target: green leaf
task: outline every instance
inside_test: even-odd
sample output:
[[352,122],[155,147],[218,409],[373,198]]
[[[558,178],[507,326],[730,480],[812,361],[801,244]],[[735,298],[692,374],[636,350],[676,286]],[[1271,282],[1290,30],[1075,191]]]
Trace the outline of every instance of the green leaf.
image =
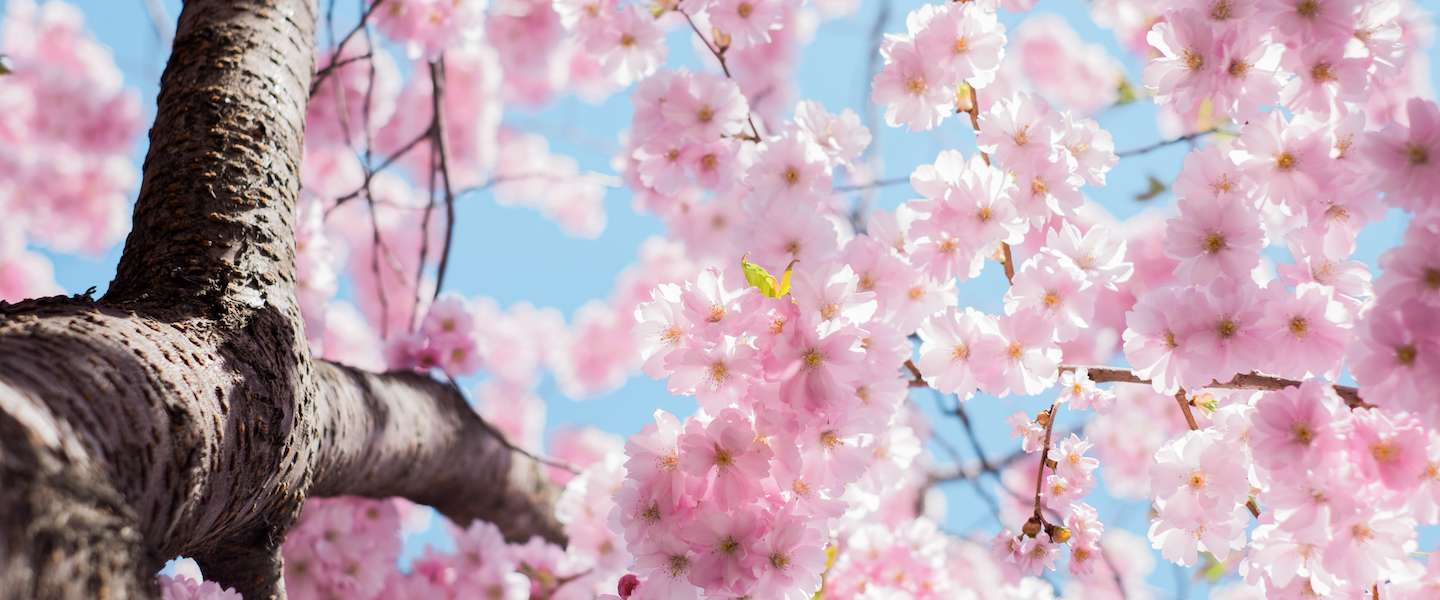
[[793,259],[787,266],[782,275],[777,292],[776,298],[783,297],[788,294],[790,290],[793,271],[793,267],[798,261],[798,259]]
[[1118,83],[1116,88],[1117,96],[1115,103],[1116,106],[1121,106],[1136,102],[1139,98],[1135,90],[1128,81],[1128,80],[1122,77]]
[[1219,561],[1211,554],[1207,552],[1203,554],[1202,566],[1198,574],[1202,578],[1206,581],[1213,584],[1220,580],[1227,572],[1225,564]]
[[793,260],[788,264],[779,281],[765,268],[748,260],[748,255],[742,257],[742,268],[746,281],[754,287],[758,288],[763,295],[770,298],[782,298],[790,292],[793,267],[799,260]]
[[748,260],[748,255],[742,257],[742,268],[746,281],[753,286],[759,289],[763,296],[774,298],[779,297],[778,292],[779,286],[774,277],[763,267]]
[[1151,200],[1162,194],[1168,189],[1165,183],[1153,175],[1149,175],[1147,182],[1147,190],[1135,196],[1135,200],[1143,202]]

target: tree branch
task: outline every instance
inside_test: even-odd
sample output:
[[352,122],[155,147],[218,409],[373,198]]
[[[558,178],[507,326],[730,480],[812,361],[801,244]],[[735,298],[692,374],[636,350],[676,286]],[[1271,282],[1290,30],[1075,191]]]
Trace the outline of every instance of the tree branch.
[[[1227,389],[1277,390],[1300,385],[1303,382],[1251,372],[1240,374],[1225,382],[1212,381],[1200,388]],[[1098,366],[1070,365],[1063,365],[1058,368],[1061,373],[1085,368],[1089,377],[1094,383],[1129,383],[1150,385],[1151,381],[1138,376],[1128,369]],[[1332,386],[1336,394],[1351,408],[1362,408],[1372,406],[1361,398],[1357,388],[1338,384]]]
[[0,598],[157,597],[154,572],[178,553],[196,557],[207,577],[241,592],[248,600],[284,597],[279,546],[309,495],[398,495],[436,507],[459,522],[488,518],[515,541],[534,535],[564,541],[550,509],[554,491],[533,461],[516,458],[509,444],[473,412],[455,388],[416,374],[372,374],[311,359],[295,298],[294,215],[311,70],[315,9],[309,0],[189,0],[184,6],[161,89],[133,225],[109,292],[103,299],[55,297],[0,305]]
[[354,495],[373,497],[399,496],[432,506],[461,525],[476,519],[494,522],[510,539],[525,540],[535,534],[551,541],[563,541],[561,530],[550,509],[555,489],[547,484],[540,463],[512,450],[504,437],[484,422],[452,385],[415,373],[376,374],[324,361],[317,362],[316,374],[327,400],[319,404],[322,433],[328,444],[319,451],[313,495]]

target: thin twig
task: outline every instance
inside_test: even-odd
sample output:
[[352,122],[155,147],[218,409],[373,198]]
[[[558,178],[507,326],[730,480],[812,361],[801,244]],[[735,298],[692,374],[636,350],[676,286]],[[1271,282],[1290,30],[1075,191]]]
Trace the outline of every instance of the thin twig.
[[437,298],[443,288],[443,284],[447,271],[454,233],[455,197],[451,182],[445,145],[442,108],[444,92],[444,59],[442,54],[439,60],[430,64],[430,72],[432,83],[432,100],[434,136],[434,142],[439,163],[440,178],[443,187],[446,210],[446,232],[438,266],[434,293]]
[[155,36],[162,46],[169,47],[172,41],[172,33],[170,29],[170,18],[162,0],[143,0],[144,7],[150,19]]
[[879,179],[867,183],[838,186],[834,187],[833,191],[837,193],[844,193],[858,191],[862,191],[891,186],[906,184],[910,181],[908,177],[895,177],[897,178]]
[[[362,12],[355,27],[348,32],[336,45],[333,51],[331,62],[316,72],[311,82],[310,95],[314,94],[320,84],[340,66],[340,57],[345,47],[354,36],[363,30],[367,30],[367,26],[372,13],[386,0],[374,0],[367,9]],[[367,47],[370,41],[367,34]]]
[[1221,132],[1217,126],[1194,132],[1168,140],[1159,141],[1146,146],[1117,152],[1117,157],[1130,157],[1144,154],[1176,144],[1191,142],[1211,134]]
[[1190,402],[1184,390],[1182,389],[1176,392],[1175,397],[1176,401],[1182,412],[1188,427],[1192,431],[1197,431],[1199,428],[1197,421],[1190,406]]
[[[721,48],[709,40],[700,29],[689,14],[677,7],[675,11],[681,14],[705,46],[716,59],[725,76],[730,79],[734,79],[725,57],[726,48]],[[743,138],[757,143],[763,140],[754,121],[753,114],[747,107],[747,120],[751,133],[752,138]]]
[[[496,428],[481,416],[479,420],[488,433],[492,434],[503,446],[512,451],[528,458],[538,463],[566,471],[577,476],[581,471],[572,465],[556,459],[550,458],[534,453],[511,442],[505,434]],[[446,373],[446,379],[453,389],[470,404],[469,400],[467,395],[454,377]]]

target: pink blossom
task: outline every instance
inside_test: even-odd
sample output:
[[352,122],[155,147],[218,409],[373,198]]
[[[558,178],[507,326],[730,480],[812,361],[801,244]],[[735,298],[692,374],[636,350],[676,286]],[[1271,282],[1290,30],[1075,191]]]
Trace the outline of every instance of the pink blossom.
[[837,115],[829,113],[819,103],[812,101],[801,101],[795,108],[795,123],[799,131],[811,142],[820,148],[830,160],[832,165],[848,165],[858,158],[870,144],[872,137],[871,132],[862,124],[858,115],[852,110],[846,109]]
[[1012,285],[1005,295],[1005,308],[1007,313],[1029,311],[1053,327],[1056,341],[1066,341],[1072,339],[1089,326],[1094,312],[1095,291],[1086,275],[1071,261],[1057,254],[1042,252],[1027,260],[1015,277]]
[[809,600],[821,584],[821,574],[825,567],[825,552],[817,536],[805,522],[804,518],[785,513],[770,515],[772,525],[759,544],[759,580],[754,593],[757,597],[775,598],[779,600]]
[[1440,110],[1434,102],[1412,97],[1406,104],[1407,126],[1398,122],[1387,124],[1381,131],[1368,134],[1361,141],[1361,154],[1372,167],[1385,175],[1377,179],[1388,203],[1421,215],[1433,213],[1440,202],[1440,170],[1434,166],[1440,162]]
[[917,366],[928,383],[941,393],[956,394],[962,399],[968,399],[979,387],[982,381],[992,380],[995,376],[987,371],[996,365],[992,362],[981,357],[999,354],[1001,341],[993,318],[968,307],[962,310],[950,307],[926,320],[918,331],[921,341]]
[[1169,561],[1186,566],[1195,564],[1200,551],[1208,552],[1223,561],[1243,546],[1248,513],[1239,505],[1221,506],[1210,508],[1202,507],[1192,496],[1178,495],[1162,505],[1148,531],[1151,544]]
[[822,331],[816,322],[803,318],[795,324],[793,334],[783,343],[773,349],[773,358],[783,382],[780,391],[782,401],[796,410],[820,411],[838,410],[842,402],[852,396],[846,385],[860,375],[856,370],[865,360],[862,345],[861,331],[853,326],[843,326]]
[[1097,387],[1095,383],[1089,379],[1088,370],[1084,368],[1076,368],[1061,373],[1058,385],[1060,391],[1059,400],[1068,404],[1072,410],[1080,410],[1093,409],[1099,412],[1107,412],[1115,401],[1115,394],[1108,390]]
[[1288,121],[1277,111],[1273,111],[1251,121],[1242,128],[1239,144],[1249,155],[1241,164],[1246,175],[1257,184],[1257,188],[1270,202],[1288,207],[1295,213],[1303,213],[1307,205],[1330,183],[1331,163],[1324,140],[1315,126],[1300,119]]
[[983,88],[991,82],[1000,64],[1006,39],[1003,26],[999,23],[994,11],[977,3],[924,5],[910,19],[924,22],[923,26],[913,34],[917,51],[939,67],[940,81],[959,83],[963,81],[974,87]]
[[747,105],[736,84],[730,80],[719,76],[707,74],[684,74],[675,78],[666,94],[661,110],[665,120],[679,129],[677,133],[684,139],[699,141],[711,141],[726,135],[738,134],[745,121]]
[[1377,293],[1391,303],[1404,302],[1414,299],[1430,306],[1440,308],[1440,254],[1434,250],[1440,247],[1440,227],[1427,227],[1412,223],[1401,244],[1381,256],[1380,265],[1384,273],[1379,282]]
[[1363,396],[1380,405],[1416,411],[1421,414],[1433,415],[1434,404],[1424,399],[1431,398],[1440,376],[1440,322],[1434,309],[1418,301],[1412,301],[1399,305],[1383,303],[1372,308],[1359,327],[1357,343],[1350,347],[1351,368]]
[[885,106],[886,123],[893,127],[904,125],[915,132],[933,129],[950,113],[953,102],[953,89],[938,71],[938,67],[925,57],[914,42],[905,38],[890,36],[881,44],[881,52],[886,62],[874,79],[872,97],[875,103]]
[[755,568],[760,559],[755,553],[763,530],[754,513],[744,509],[728,513],[713,511],[701,513],[682,534],[698,552],[690,571],[691,583],[708,590],[727,590],[735,594],[745,594],[755,583]]
[[380,31],[392,39],[406,44],[407,51],[412,58],[423,56],[428,59],[434,59],[450,48],[473,36],[483,20],[486,4],[485,0],[463,0],[453,1],[427,0],[394,0],[376,10],[375,21]]
[[823,267],[801,270],[793,276],[792,295],[800,308],[802,317],[833,327],[848,324],[859,325],[869,321],[876,311],[875,292],[858,290],[859,279],[848,265],[834,263]]
[[1327,117],[1339,109],[1338,103],[1344,101],[1354,101],[1363,97],[1367,82],[1368,61],[1357,58],[1346,58],[1346,40],[1342,38],[1338,40],[1303,45],[1286,53],[1281,65],[1298,75],[1281,90],[1281,98],[1292,111],[1299,112],[1307,111],[1320,118]]
[[1256,463],[1271,469],[1284,469],[1299,465],[1315,464],[1339,448],[1346,434],[1345,408],[1328,384],[1315,380],[1307,380],[1299,386],[1264,393],[1256,405],[1256,418],[1249,437]]
[[1036,576],[1047,570],[1053,570],[1055,561],[1058,556],[1058,548],[1057,544],[1052,543],[1048,534],[1042,531],[1035,536],[1022,536],[1019,542],[1018,547],[1012,558],[1018,569],[1022,574]]
[[783,15],[782,4],[779,0],[713,0],[705,11],[714,27],[730,36],[734,45],[739,49],[767,43],[771,41],[771,32],[781,28]]
[[1260,4],[1262,16],[1274,24],[1281,39],[1296,46],[1306,43],[1321,43],[1329,41],[1343,39],[1353,33],[1355,19],[1354,0],[1268,0]]
[[1237,460],[1233,447],[1226,444],[1217,431],[1206,429],[1197,431],[1191,431],[1167,444],[1157,452],[1151,470],[1151,485],[1156,498],[1168,504],[1183,498],[1203,509],[1217,509],[1222,514],[1234,507],[1243,505],[1249,493],[1249,485],[1245,460]]
[[1403,492],[1411,490],[1418,484],[1420,476],[1426,465],[1426,448],[1428,437],[1417,419],[1407,413],[1386,414],[1379,409],[1358,409],[1353,411],[1354,425],[1352,441],[1353,453],[1361,470],[1367,478],[1376,478],[1392,489]]
[[1136,374],[1151,381],[1156,393],[1169,394],[1179,390],[1182,374],[1191,369],[1190,358],[1193,354],[1184,346],[1189,343],[1190,336],[1202,326],[1196,315],[1191,312],[1176,310],[1195,294],[1180,288],[1163,288],[1144,294],[1126,316],[1126,329],[1123,335],[1125,357],[1135,368]]
[[1249,278],[1249,273],[1259,262],[1260,252],[1266,242],[1258,220],[1258,212],[1249,204],[1237,199],[1210,199],[1181,197],[1178,203],[1180,215],[1167,221],[1166,242],[1166,253],[1179,261],[1177,276],[1192,283],[1204,284],[1221,276],[1244,281]]
[[987,392],[999,396],[1011,394],[1034,395],[1053,384],[1058,376],[1057,368],[1060,360],[1060,349],[1052,342],[1053,326],[1033,310],[1022,310],[999,318],[997,327],[1000,343],[995,347],[996,353],[988,356],[976,356],[977,360],[991,361],[996,374],[992,381],[981,381],[981,388]]
[[759,152],[754,164],[747,173],[746,182],[761,199],[800,204],[820,204],[830,192],[831,179],[826,167],[825,155],[819,147],[805,138],[795,134],[789,134],[767,141]]
[[1124,69],[1101,45],[1084,43],[1076,32],[1058,15],[1041,14],[1026,18],[1017,29],[1014,42],[1020,65],[1026,79],[1046,99],[1084,115],[1092,114],[1115,102],[1117,84],[1124,76]]
[[1172,12],[1167,19],[1155,25],[1145,38],[1161,55],[1146,66],[1144,74],[1145,87],[1155,96],[1156,102],[1163,105],[1171,104],[1182,113],[1192,111],[1201,102],[1212,96],[1220,85],[1220,53],[1210,24],[1197,12],[1186,9]]
[[1195,327],[1183,342],[1187,369],[1181,373],[1180,385],[1190,388],[1202,387],[1212,381],[1226,381],[1264,360],[1264,331],[1261,326],[1266,302],[1262,294],[1252,283],[1221,280],[1203,289],[1197,289],[1190,296],[1198,304],[1174,306],[1171,310],[1190,310]]
[[1331,288],[1312,283],[1299,285],[1293,295],[1277,292],[1265,308],[1266,313],[1259,327],[1266,332],[1272,354],[1267,369],[1283,376],[1299,378],[1332,374],[1344,355],[1346,345],[1353,337],[1351,319],[1343,304],[1335,299]]
[[770,449],[757,441],[754,427],[739,410],[731,408],[722,411],[708,424],[703,425],[696,421],[690,422],[679,439],[680,467],[690,476],[709,479],[708,494],[721,509],[735,507],[758,491],[761,482],[769,472],[771,453]]

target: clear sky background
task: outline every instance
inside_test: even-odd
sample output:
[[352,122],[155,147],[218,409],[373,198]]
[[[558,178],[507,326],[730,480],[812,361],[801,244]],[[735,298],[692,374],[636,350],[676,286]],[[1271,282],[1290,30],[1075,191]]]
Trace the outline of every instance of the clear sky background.
[[[570,313],[590,299],[607,297],[619,272],[634,260],[641,240],[664,233],[658,218],[634,212],[628,191],[617,187],[606,195],[607,228],[597,240],[568,238],[556,225],[528,209],[497,206],[488,196],[469,195],[458,205],[457,232],[446,289],[471,297],[490,296],[503,306],[522,301]],[[861,108],[868,99],[868,77],[864,71],[870,49],[868,34],[884,0],[864,0],[858,14],[820,24],[813,43],[805,48],[795,74],[800,97],[819,101],[832,111]],[[566,96],[542,110],[510,109],[504,116],[508,127],[546,135],[553,151],[574,157],[584,169],[608,173],[622,132],[628,128],[632,111],[627,93],[597,105]],[[138,89],[148,122],[153,116],[158,83],[168,52],[145,9],[146,0],[76,0],[94,34],[112,49],[128,85]],[[640,430],[657,407],[684,415],[693,410],[692,399],[669,397],[662,383],[638,375],[615,393],[580,401],[565,398],[548,379],[539,389],[547,404],[547,432],[561,425],[591,425],[624,435]],[[1107,188],[1087,189],[1088,196],[1122,219],[1146,210],[1173,211],[1173,198],[1166,195],[1145,204],[1134,200],[1151,174],[1169,182],[1178,171],[1187,146],[1177,145],[1144,156],[1124,159],[1110,174]],[[931,162],[942,148],[973,152],[972,136],[964,119],[950,118],[937,131],[921,134],[883,127],[875,133],[885,167],[880,177],[906,176],[916,165]],[[980,441],[992,457],[1008,454],[1014,447],[1003,419],[1018,409],[1037,413],[1049,400],[999,400],[979,395],[966,406],[980,429]],[[1096,118],[1114,136],[1117,149],[1135,148],[1160,140],[1153,104],[1139,102],[1101,112]],[[1059,13],[1088,42],[1101,43],[1125,65],[1130,81],[1138,81],[1143,64],[1122,50],[1111,32],[1093,25],[1083,0],[1040,0],[1035,12]],[[119,244],[101,256],[53,255],[58,281],[71,294],[95,285],[103,294],[122,249]],[[953,484],[945,488],[950,498],[946,528],[959,531],[980,522],[987,537],[997,527],[985,517],[985,509],[968,486]],[[1405,225],[1398,212],[1362,232],[1357,258],[1373,265],[1381,252],[1397,243]],[[981,278],[961,285],[961,302],[992,313],[1000,312],[1003,277],[992,264]],[[1107,525],[1144,535],[1146,504],[1095,499]],[[1167,597],[1205,597],[1204,585],[1182,586],[1176,582],[1188,576],[1161,562],[1150,580]],[[969,450],[954,419],[937,416],[931,395],[921,390],[912,399],[934,417],[936,435],[948,437],[963,451]],[[687,29],[671,30],[669,65],[701,68]],[[905,15],[922,3],[914,0],[893,1],[885,31],[903,31]],[[877,205],[891,208],[914,195],[907,185],[882,189]],[[354,20],[356,1],[340,0],[344,7],[336,29],[344,32]],[[180,9],[178,0],[164,0],[169,32]],[[147,143],[143,135],[135,142],[134,159],[138,169]],[[1001,19],[1011,31],[1025,15],[1002,13]],[[1440,61],[1431,47],[1432,82],[1440,79]],[[1422,549],[1435,550],[1437,535],[1423,536]],[[1440,0],[1420,2],[1432,14],[1440,10]],[[1077,419],[1063,412],[1061,428]],[[1284,261],[1284,251],[1270,255]]]

